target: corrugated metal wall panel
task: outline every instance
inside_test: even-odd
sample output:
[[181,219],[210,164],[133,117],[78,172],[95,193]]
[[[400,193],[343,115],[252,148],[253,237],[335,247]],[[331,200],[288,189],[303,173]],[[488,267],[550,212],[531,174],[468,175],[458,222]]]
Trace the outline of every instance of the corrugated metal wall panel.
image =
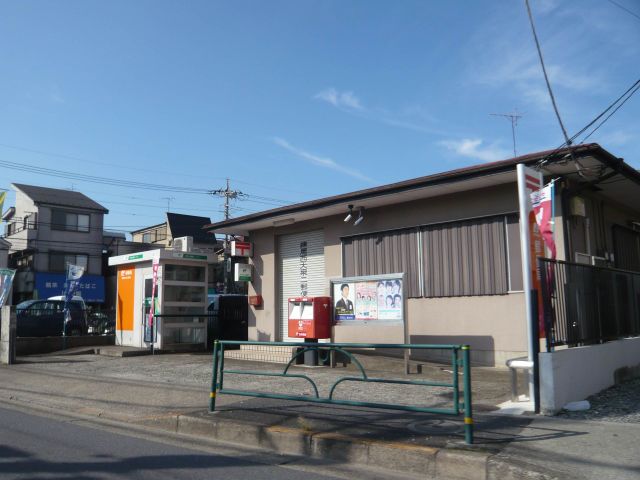
[[405,272],[405,279],[406,291],[409,298],[422,296],[420,289],[419,274],[418,238],[417,229],[409,229],[355,237],[343,240],[344,270],[344,276],[355,276],[374,275]]
[[504,216],[438,225],[429,226],[422,228],[424,255],[423,262],[425,297],[435,297],[506,294],[508,290],[507,263],[507,255],[504,222]]
[[[288,298],[304,295],[311,296],[328,295],[328,285],[325,274],[324,251],[324,235],[322,230],[295,234],[278,236],[278,261],[280,308],[280,329],[278,333],[278,338],[283,341],[296,341],[297,339],[288,337],[286,333],[288,329]],[[306,262],[301,257],[302,243],[306,244]],[[306,278],[302,271],[306,265]]]

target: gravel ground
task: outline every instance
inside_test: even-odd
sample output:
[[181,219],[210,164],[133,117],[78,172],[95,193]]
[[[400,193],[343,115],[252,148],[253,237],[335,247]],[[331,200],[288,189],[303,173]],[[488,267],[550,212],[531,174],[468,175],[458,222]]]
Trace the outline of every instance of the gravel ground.
[[[21,361],[27,368],[82,376],[158,382],[200,388],[206,391],[210,388],[212,369],[210,354],[170,354],[165,355],[130,357],[109,357],[100,355],[46,356],[21,357]],[[350,381],[339,384],[334,393],[334,398],[375,402],[436,407],[450,407],[452,403],[452,389],[442,387],[368,383]],[[403,360],[394,358],[358,355],[369,377],[421,381],[452,382],[451,366],[422,362],[422,371],[408,376],[403,375]],[[509,379],[507,371],[480,367],[472,371],[474,404],[477,411],[494,410],[496,405],[509,398]],[[224,388],[293,394],[314,395],[314,390],[309,381],[302,378],[289,378],[233,374],[227,373],[224,377]],[[288,374],[303,375],[310,378],[317,386],[320,396],[327,397],[335,381],[342,376],[359,377],[359,372],[350,364],[347,368],[307,368],[294,365]],[[284,365],[226,359],[225,370],[231,369],[281,373]],[[462,391],[462,378],[460,374],[460,386]]]
[[591,405],[590,409],[585,411],[573,412],[563,410],[558,416],[563,418],[593,420],[623,423],[640,423],[640,379],[635,379],[612,387],[588,398]]

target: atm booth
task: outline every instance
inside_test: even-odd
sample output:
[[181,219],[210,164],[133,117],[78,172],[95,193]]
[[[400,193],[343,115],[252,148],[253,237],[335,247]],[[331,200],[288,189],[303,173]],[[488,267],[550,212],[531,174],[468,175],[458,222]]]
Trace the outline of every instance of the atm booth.
[[[158,249],[148,251],[111,257],[108,260],[109,266],[117,267],[116,340],[117,345],[145,348],[163,349],[198,348],[206,347],[207,335],[207,306],[208,264],[216,261],[213,254]],[[155,311],[153,329],[149,329],[149,312],[152,307]],[[154,275],[154,265],[156,265],[156,287],[153,293]]]

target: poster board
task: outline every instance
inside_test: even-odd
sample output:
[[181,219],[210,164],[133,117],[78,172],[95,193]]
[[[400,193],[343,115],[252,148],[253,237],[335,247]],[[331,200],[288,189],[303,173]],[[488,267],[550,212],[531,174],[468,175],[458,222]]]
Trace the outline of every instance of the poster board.
[[401,325],[405,323],[405,306],[404,273],[330,279],[330,289],[333,308],[332,321],[334,325],[366,326],[381,325]]

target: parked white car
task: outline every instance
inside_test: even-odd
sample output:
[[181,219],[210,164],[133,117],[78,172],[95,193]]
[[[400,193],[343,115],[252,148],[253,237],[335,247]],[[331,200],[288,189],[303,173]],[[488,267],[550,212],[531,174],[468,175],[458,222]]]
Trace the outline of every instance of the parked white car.
[[[75,302],[79,302],[82,306],[82,309],[86,311],[87,309],[84,299],[80,296],[73,296],[71,300]],[[66,300],[64,295],[60,295],[58,296],[53,296],[48,298],[48,300],[55,300],[62,301]]]

